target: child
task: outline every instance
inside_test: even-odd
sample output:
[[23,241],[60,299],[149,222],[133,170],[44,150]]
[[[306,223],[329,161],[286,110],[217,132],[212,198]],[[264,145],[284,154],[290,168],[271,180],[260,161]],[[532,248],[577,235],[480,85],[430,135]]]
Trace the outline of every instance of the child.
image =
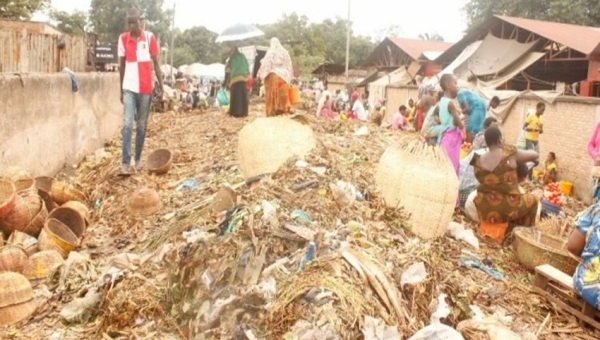
[[407,117],[408,115],[408,111],[406,106],[405,105],[401,105],[398,112],[393,115],[392,120],[392,129],[395,130],[405,130],[405,128],[408,123]]
[[543,184],[546,185],[550,183],[553,183],[557,181],[557,176],[558,168],[556,162],[556,156],[554,152],[550,152],[547,156],[545,161],[544,162]]
[[329,95],[327,95],[325,99],[325,101],[320,113],[321,117],[331,119],[335,118],[335,114],[332,109],[332,102]]

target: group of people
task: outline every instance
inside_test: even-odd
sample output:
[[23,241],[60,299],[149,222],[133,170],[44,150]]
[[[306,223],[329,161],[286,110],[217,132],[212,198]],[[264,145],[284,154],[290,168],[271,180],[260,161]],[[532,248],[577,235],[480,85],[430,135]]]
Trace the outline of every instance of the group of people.
[[[291,112],[291,104],[289,92],[294,76],[292,62],[290,55],[277,38],[272,38],[270,42],[270,47],[261,61],[261,65],[258,71],[257,75],[263,84],[264,88],[265,105],[266,117],[275,116]],[[252,87],[253,79],[250,73],[250,68],[246,56],[237,49],[239,48],[235,47],[231,49],[229,58],[226,64],[225,81],[224,80],[225,87],[230,91],[229,106],[229,114],[234,117],[244,117],[248,116],[249,106],[249,91]]]

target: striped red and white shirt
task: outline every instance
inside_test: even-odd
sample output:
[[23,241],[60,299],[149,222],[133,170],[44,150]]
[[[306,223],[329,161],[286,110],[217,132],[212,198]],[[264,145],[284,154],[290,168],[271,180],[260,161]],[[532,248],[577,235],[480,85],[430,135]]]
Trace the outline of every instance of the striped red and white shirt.
[[152,57],[159,55],[159,47],[156,37],[150,32],[141,30],[139,38],[133,37],[130,32],[122,33],[119,38],[118,45],[118,57],[125,57],[125,69],[122,89],[131,91],[135,93],[144,94],[151,94],[153,89],[153,64]]

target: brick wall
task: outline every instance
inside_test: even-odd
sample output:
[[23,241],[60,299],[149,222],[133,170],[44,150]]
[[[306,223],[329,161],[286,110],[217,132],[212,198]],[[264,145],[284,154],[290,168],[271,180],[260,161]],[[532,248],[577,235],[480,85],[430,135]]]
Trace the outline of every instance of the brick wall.
[[[555,152],[557,156],[557,161],[560,170],[558,179],[570,181],[574,184],[574,195],[588,203],[591,199],[591,172],[592,162],[587,153],[587,144],[596,124],[600,119],[600,100],[588,98],[568,97],[561,97],[552,105],[546,103],[546,110],[544,116],[544,132],[540,137],[540,151],[542,159],[550,152]],[[526,114],[530,110],[534,110],[539,99],[531,96],[526,96],[517,100],[502,125],[502,129],[506,143],[516,143],[521,132]]]

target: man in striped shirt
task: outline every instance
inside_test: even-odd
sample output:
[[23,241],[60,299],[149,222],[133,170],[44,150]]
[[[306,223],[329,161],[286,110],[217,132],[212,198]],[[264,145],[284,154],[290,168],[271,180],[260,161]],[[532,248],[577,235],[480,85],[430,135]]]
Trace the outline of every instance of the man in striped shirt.
[[156,38],[151,32],[145,31],[141,28],[141,14],[139,10],[133,9],[128,12],[126,17],[129,31],[121,34],[118,43],[118,51],[120,71],[121,91],[121,101],[124,106],[124,120],[122,132],[123,143],[121,176],[128,176],[131,159],[131,143],[134,120],[136,125],[135,151],[134,156],[136,170],[141,170],[141,155],[143,149],[153,90],[153,68],[156,75],[159,87],[156,92],[161,98],[163,89],[163,79],[159,62],[159,46]]

